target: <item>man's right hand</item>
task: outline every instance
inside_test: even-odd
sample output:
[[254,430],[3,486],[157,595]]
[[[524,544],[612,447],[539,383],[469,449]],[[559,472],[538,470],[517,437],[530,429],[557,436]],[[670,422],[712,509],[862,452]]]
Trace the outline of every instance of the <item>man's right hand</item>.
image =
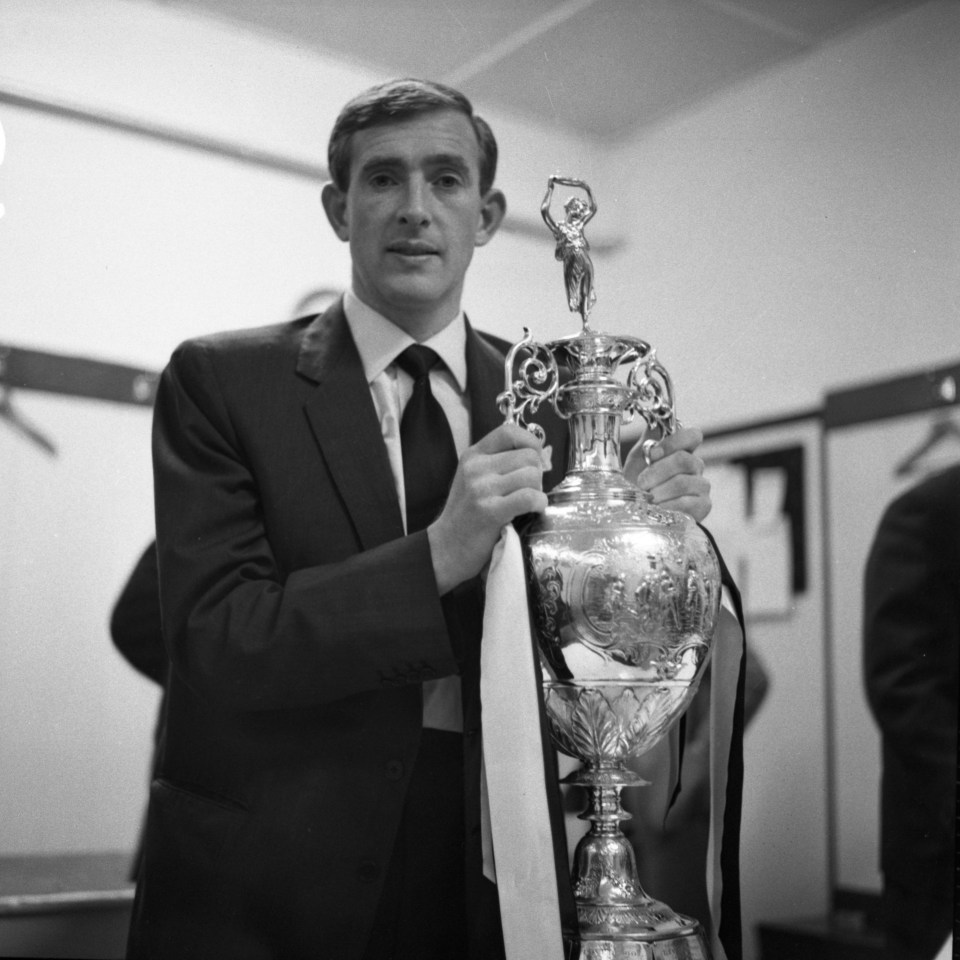
[[492,431],[462,454],[448,498],[440,515],[427,529],[438,588],[441,595],[480,572],[489,559],[503,526],[522,514],[543,512],[548,500],[542,489],[543,472],[550,467],[550,447],[543,448],[539,440],[526,430],[514,424],[504,424]]

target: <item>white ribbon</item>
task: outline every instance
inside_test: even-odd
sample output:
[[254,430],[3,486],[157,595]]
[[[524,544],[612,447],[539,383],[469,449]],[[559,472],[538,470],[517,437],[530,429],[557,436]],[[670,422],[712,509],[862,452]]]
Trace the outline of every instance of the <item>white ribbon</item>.
[[564,956],[552,835],[550,825],[539,722],[539,700],[520,539],[512,526],[506,525],[492,555],[487,581],[481,657],[481,693],[485,789],[482,793],[484,874],[497,883],[506,960],[556,960]]

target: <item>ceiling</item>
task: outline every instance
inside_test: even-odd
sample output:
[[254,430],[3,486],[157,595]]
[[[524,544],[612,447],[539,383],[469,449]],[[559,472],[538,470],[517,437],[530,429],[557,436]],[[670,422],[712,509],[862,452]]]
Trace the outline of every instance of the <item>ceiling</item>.
[[806,52],[841,32],[863,28],[870,19],[921,0],[266,0],[157,0],[169,8],[179,7],[225,19],[372,70],[384,77],[410,75],[445,81],[463,90],[474,102],[604,141],[620,141],[720,90],[774,64]]

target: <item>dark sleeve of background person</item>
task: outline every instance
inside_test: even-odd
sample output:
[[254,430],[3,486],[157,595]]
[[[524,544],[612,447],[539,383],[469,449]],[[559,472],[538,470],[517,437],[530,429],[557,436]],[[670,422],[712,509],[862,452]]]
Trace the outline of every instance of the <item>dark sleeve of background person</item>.
[[[168,660],[162,635],[157,565],[155,543],[151,542],[137,562],[113,609],[110,621],[111,636],[118,651],[136,670],[161,686],[165,686],[168,666]],[[162,700],[154,733],[155,748],[150,768],[155,768],[162,735],[162,720],[164,705]],[[142,856],[142,828],[136,851],[131,859],[130,880],[136,881]]]
[[951,758],[956,739],[957,679],[957,653],[960,642],[960,465],[934,476],[897,498],[887,509],[877,529],[865,569],[863,654],[866,692],[873,714],[887,743],[915,763],[933,767]]
[[881,867],[884,875],[883,920],[890,955],[907,960],[932,957],[952,929],[956,808],[958,691],[960,683],[960,469],[959,465],[932,476],[899,497],[888,507],[877,530],[865,569],[863,654],[866,694],[882,738],[881,809]]
[[151,543],[142,554],[115,604],[110,621],[110,632],[115,646],[127,661],[139,672],[162,686],[165,682],[168,662],[162,636],[157,567],[155,543]]

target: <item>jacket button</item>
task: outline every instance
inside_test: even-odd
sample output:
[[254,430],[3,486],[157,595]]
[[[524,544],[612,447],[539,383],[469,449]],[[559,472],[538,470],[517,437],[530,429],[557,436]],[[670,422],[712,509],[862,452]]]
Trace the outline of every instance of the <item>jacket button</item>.
[[398,760],[391,760],[386,765],[385,769],[386,779],[393,781],[398,781],[403,778],[404,771],[404,767],[402,762]]
[[358,871],[358,877],[361,882],[366,883],[372,883],[377,879],[380,873],[380,867],[375,861],[369,860],[365,860],[360,863]]

